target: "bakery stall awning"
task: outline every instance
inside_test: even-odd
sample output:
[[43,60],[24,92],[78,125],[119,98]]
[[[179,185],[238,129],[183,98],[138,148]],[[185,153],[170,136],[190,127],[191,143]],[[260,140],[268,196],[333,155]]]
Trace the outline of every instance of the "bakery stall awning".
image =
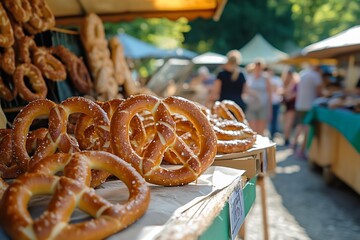
[[306,47],[302,51],[302,55],[307,57],[320,58],[333,58],[345,54],[357,51],[360,51],[360,25],[348,29],[333,36],[312,44]]
[[69,1],[53,0],[46,0],[55,15],[57,25],[78,25],[82,22],[82,18],[88,13],[93,12],[99,15],[104,22],[109,22],[130,21],[139,17],[146,18],[166,18],[175,20],[181,17],[185,17],[190,20],[198,18],[212,19],[218,21],[228,0],[73,0]]

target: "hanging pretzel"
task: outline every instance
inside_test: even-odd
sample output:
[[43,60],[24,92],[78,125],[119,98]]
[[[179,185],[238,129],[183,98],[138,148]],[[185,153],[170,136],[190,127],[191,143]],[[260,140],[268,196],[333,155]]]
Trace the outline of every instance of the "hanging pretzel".
[[16,21],[20,23],[24,23],[28,21],[29,20],[32,13],[30,2],[27,0],[4,0],[5,7],[6,7],[15,19]]
[[[65,168],[65,172],[72,172],[77,180],[67,177],[59,177],[40,172],[50,172],[44,168],[36,173],[28,173],[21,176],[8,188],[3,197],[3,203],[0,209],[1,218],[0,222],[6,232],[14,239],[26,239],[32,236],[37,239],[103,239],[127,227],[141,217],[147,210],[150,199],[150,191],[144,179],[126,162],[111,154],[103,152],[87,152],[73,155],[68,154],[54,155],[54,159],[64,162],[73,158]],[[93,189],[87,187],[86,182],[90,175],[89,168],[94,167],[108,171],[124,182],[130,192],[127,202],[113,204],[97,194]],[[30,199],[29,194],[33,195],[46,194],[51,194],[52,198],[48,207],[38,219],[31,219],[27,206]],[[76,207],[90,215],[92,219],[74,224],[70,223],[71,216]],[[55,168],[60,166],[55,162]]]
[[12,26],[11,27],[10,21],[6,12],[2,4],[0,2],[0,47],[2,47],[6,48],[11,47],[14,43],[14,38]]
[[[212,128],[206,118],[197,106],[189,101],[182,98],[170,97],[163,100],[157,98],[149,95],[136,95],[125,100],[118,108],[111,120],[111,145],[114,153],[130,163],[145,177],[146,181],[156,184],[171,186],[187,184],[194,180],[213,163],[216,152],[216,137]],[[145,151],[142,157],[135,152],[131,145],[129,135],[130,131],[130,122],[137,113],[146,110],[152,113],[155,123],[156,133],[153,139]],[[176,135],[176,128],[171,113],[177,113],[185,116],[191,121],[201,137],[199,140],[200,149],[197,155],[185,144],[183,140]],[[160,166],[164,154],[168,149],[172,150],[182,162],[183,166],[176,169],[168,169]]]
[[13,48],[11,46],[10,48],[6,48],[4,49],[4,53],[0,56],[1,58],[0,62],[1,64],[1,69],[9,75],[11,75],[12,76],[16,68],[15,63],[15,52]]
[[31,51],[32,51],[36,48],[36,44],[33,38],[27,36],[23,36],[17,41],[18,49],[18,53],[17,60],[21,63],[31,63],[32,59],[31,58]]
[[43,32],[50,29],[55,26],[55,18],[50,8],[45,0],[29,0],[32,9],[32,13],[29,19],[29,21],[24,24],[24,28],[31,34],[34,35],[38,33]]
[[82,59],[78,58],[76,55],[66,48],[64,46],[60,45],[52,49],[52,52],[65,64],[67,72],[69,75],[71,80],[75,87],[80,93],[85,94],[89,94],[93,88],[93,84],[89,73]]
[[66,79],[66,72],[65,68],[62,63],[51,54],[46,48],[42,47],[35,47],[33,51],[33,62],[35,66],[37,66],[42,73],[45,78],[55,81],[62,81]]
[[[46,98],[48,90],[45,82],[40,71],[37,67],[33,65],[28,63],[23,63],[25,64],[18,65],[14,73],[13,77],[14,83],[19,94],[21,98],[29,102],[38,99],[42,99]],[[30,89],[29,89],[25,83],[25,77],[28,78],[34,92]]]
[[14,100],[17,94],[17,90],[15,85],[13,90],[12,90],[6,85],[4,81],[2,76],[0,76],[0,97],[6,101],[8,101],[9,102]]

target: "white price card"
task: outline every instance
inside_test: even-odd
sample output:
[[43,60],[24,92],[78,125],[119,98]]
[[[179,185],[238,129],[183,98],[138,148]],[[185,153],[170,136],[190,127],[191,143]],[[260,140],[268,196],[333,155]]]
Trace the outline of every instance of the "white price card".
[[245,219],[244,201],[242,188],[240,183],[238,184],[232,193],[229,198],[229,208],[230,222],[231,236],[232,240],[234,240],[238,234],[239,230]]

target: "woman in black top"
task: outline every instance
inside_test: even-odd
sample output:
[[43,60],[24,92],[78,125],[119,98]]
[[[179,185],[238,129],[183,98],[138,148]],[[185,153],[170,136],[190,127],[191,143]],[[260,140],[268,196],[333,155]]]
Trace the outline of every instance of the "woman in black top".
[[237,50],[231,50],[227,55],[227,63],[223,65],[223,70],[219,73],[213,87],[213,93],[212,91],[213,100],[231,100],[235,102],[242,108],[245,113],[246,110],[246,104],[243,100],[242,95],[246,90],[246,82],[245,75],[241,71],[238,65],[240,64],[241,60],[241,53]]

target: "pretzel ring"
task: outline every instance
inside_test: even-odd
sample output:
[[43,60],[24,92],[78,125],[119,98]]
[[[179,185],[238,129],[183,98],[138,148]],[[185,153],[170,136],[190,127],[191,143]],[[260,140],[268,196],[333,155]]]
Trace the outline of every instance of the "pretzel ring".
[[30,1],[18,0],[4,0],[4,3],[6,7],[12,14],[16,21],[17,21],[20,23],[24,23],[28,21],[29,20],[32,13],[31,6],[29,2]]
[[87,94],[90,93],[93,88],[93,84],[89,73],[82,59],[78,58],[76,55],[66,48],[64,46],[60,45],[52,49],[53,53],[65,64],[66,68],[71,80],[75,87],[79,92],[83,94]]
[[50,29],[55,26],[55,18],[51,10],[46,1],[42,0],[30,0],[32,11],[29,21],[24,24],[25,29],[31,34],[34,35],[38,33],[43,32]]
[[12,26],[11,27],[10,21],[6,12],[1,3],[0,4],[0,47],[2,47],[6,48],[11,47],[14,43],[14,38]]
[[5,83],[2,76],[0,76],[0,97],[9,102],[14,100],[17,94],[17,90],[16,85],[14,88],[12,92],[7,85]]
[[105,112],[100,106],[88,99],[81,97],[73,97],[65,100],[50,110],[49,119],[49,128],[48,136],[40,144],[35,153],[33,161],[35,163],[42,158],[50,155],[56,152],[57,149],[63,152],[73,152],[80,151],[80,149],[72,143],[71,139],[67,132],[67,124],[70,114],[77,113],[82,113],[92,117],[98,138],[94,139],[94,149],[100,149],[109,146],[109,126],[110,122]]
[[228,153],[241,152],[245,151],[249,149],[255,144],[256,140],[256,135],[251,135],[243,139],[225,140],[218,140],[217,145],[217,152],[220,153]]
[[[199,175],[209,167],[214,160],[216,152],[216,136],[211,126],[205,116],[196,105],[187,100],[177,97],[171,97],[161,100],[153,96],[147,95],[136,95],[125,100],[118,108],[112,117],[110,133],[111,137],[111,145],[114,153],[130,163],[145,177],[146,181],[156,184],[169,186],[182,185],[187,184],[197,179]],[[133,117],[139,112],[149,110],[153,114],[156,129],[156,133],[153,139],[145,151],[143,157],[139,156],[132,147],[129,139],[130,123]],[[189,119],[201,137],[199,140],[199,154],[197,155],[185,144],[183,140],[176,135],[175,123],[169,111],[183,115]],[[167,169],[160,166],[164,152],[170,149],[182,160],[183,166],[177,169]]]
[[89,13],[86,17],[84,22],[81,28],[80,36],[86,50],[88,53],[95,46],[96,46],[98,42],[104,42],[105,38],[105,32],[104,27],[102,21],[99,16],[93,13]]
[[240,122],[244,122],[245,120],[245,115],[243,111],[234,101],[228,100],[224,100],[220,102],[218,101],[215,102],[211,110],[212,113],[217,115],[225,119],[233,120],[235,119],[239,121]]
[[13,75],[14,72],[16,68],[15,63],[15,52],[13,48],[11,47],[9,48],[5,48],[4,52],[1,57],[1,66],[2,70],[8,74],[9,75]]
[[[95,152],[91,159],[98,158],[96,166],[103,168],[110,172],[125,183],[129,191],[129,197],[127,202],[123,204],[113,204],[97,194],[93,189],[86,186],[83,182],[65,177],[59,177],[41,173],[27,173],[17,178],[4,194],[0,211],[2,217],[0,220],[5,231],[14,239],[27,239],[31,237],[38,239],[103,239],[108,236],[122,230],[134,222],[144,214],[148,208],[150,197],[150,192],[146,183],[143,179],[131,166],[115,156],[107,153]],[[52,198],[48,207],[38,219],[32,219],[28,211],[27,206],[31,196],[41,194],[53,194]],[[92,216],[91,220],[82,222],[75,224],[70,224],[71,215],[76,207]],[[89,171],[87,171],[83,178],[89,177]],[[104,160],[101,164],[100,158]]]
[[4,178],[6,179],[10,178],[14,178],[20,175],[21,171],[15,160],[13,156],[13,152],[12,131],[11,129],[0,129],[0,157],[1,155],[0,162],[0,178]]
[[45,99],[39,99],[29,103],[19,112],[14,120],[13,133],[13,142],[14,140],[13,152],[16,161],[24,173],[28,170],[31,164],[32,159],[27,151],[26,143],[28,134],[30,127],[35,119],[42,117],[48,118],[51,109],[57,105],[55,103],[49,100]]
[[36,48],[36,44],[32,37],[24,36],[18,40],[18,59],[20,63],[31,63],[31,54],[30,52],[34,50]]
[[38,67],[44,76],[48,79],[55,81],[62,81],[66,79],[66,72],[65,68],[62,63],[47,51],[46,48],[40,47],[36,47],[33,52],[34,53],[33,57],[34,63],[34,65]]
[[[20,96],[21,97],[25,100],[30,102],[37,99],[42,99],[46,98],[47,92],[47,87],[45,82],[39,69],[35,66],[31,64],[25,63],[22,64],[17,66],[13,76],[14,83],[17,89]],[[33,89],[35,92],[33,93],[26,85],[24,81],[25,81],[25,77],[28,77]]]

